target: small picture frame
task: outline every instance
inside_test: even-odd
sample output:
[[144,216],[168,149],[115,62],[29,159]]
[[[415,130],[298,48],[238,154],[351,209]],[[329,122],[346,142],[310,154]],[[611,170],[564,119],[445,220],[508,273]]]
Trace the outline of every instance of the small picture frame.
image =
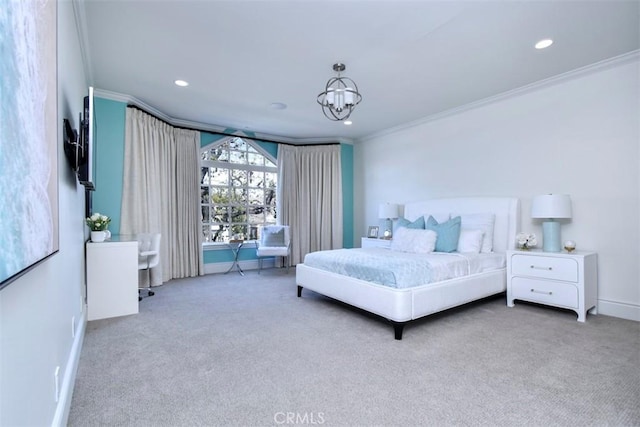
[[370,238],[378,238],[379,228],[378,226],[369,226],[368,229],[367,237]]

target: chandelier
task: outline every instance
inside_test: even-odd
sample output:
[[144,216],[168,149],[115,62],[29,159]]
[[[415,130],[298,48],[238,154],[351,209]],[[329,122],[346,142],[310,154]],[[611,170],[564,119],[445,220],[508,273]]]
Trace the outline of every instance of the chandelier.
[[345,65],[341,63],[337,63],[333,65],[333,70],[339,75],[328,80],[324,91],[317,96],[317,101],[321,106],[324,114],[329,120],[338,121],[346,120],[351,114],[356,105],[360,103],[362,98],[354,81],[347,77],[341,77],[340,73],[346,69]]

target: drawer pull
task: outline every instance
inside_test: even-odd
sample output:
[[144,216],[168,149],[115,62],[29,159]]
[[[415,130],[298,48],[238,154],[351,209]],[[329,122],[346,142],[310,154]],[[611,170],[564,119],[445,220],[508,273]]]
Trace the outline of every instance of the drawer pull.
[[552,295],[552,292],[550,291],[539,291],[532,288],[530,291],[533,293],[535,293],[547,295]]
[[530,264],[530,268],[533,269],[543,270],[547,270],[551,271],[552,269],[552,267],[542,267],[531,265]]

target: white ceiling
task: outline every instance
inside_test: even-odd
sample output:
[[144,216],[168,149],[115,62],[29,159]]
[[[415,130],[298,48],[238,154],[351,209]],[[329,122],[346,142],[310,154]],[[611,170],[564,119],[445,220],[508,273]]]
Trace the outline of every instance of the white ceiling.
[[[170,0],[76,0],[87,74],[91,84],[101,90],[123,94],[153,107],[171,119],[253,131],[260,134],[304,140],[358,139],[623,54],[640,48],[640,1],[477,1],[270,0],[256,1]],[[336,61],[347,64],[345,75],[356,81],[364,100],[352,113],[353,126],[326,119],[315,99],[333,73],[332,66]],[[535,50],[533,44],[542,38],[553,38],[554,44],[546,50]],[[283,102],[289,107],[281,111],[269,108],[271,103]],[[177,78],[191,83],[186,89],[173,85]]]

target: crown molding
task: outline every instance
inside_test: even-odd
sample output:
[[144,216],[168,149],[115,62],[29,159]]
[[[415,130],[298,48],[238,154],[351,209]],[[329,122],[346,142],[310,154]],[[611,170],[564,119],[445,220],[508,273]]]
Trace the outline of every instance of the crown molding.
[[391,134],[468,111],[519,96],[591,74],[632,62],[640,60],[640,49],[585,66],[532,83],[506,92],[434,114],[397,126],[380,131],[357,140],[357,142],[362,142]]
[[[152,106],[130,95],[123,94],[102,89],[94,88],[94,95],[102,98],[120,102],[135,106],[142,109],[164,121],[174,126],[194,129],[202,131],[219,132],[224,133],[229,131],[230,127],[209,124],[174,118]],[[253,138],[296,145],[308,145],[332,143],[338,142],[352,145],[354,141],[349,139],[337,138],[293,138],[280,135],[275,135],[245,130],[252,134]],[[246,132],[242,129],[237,129],[236,132]]]

